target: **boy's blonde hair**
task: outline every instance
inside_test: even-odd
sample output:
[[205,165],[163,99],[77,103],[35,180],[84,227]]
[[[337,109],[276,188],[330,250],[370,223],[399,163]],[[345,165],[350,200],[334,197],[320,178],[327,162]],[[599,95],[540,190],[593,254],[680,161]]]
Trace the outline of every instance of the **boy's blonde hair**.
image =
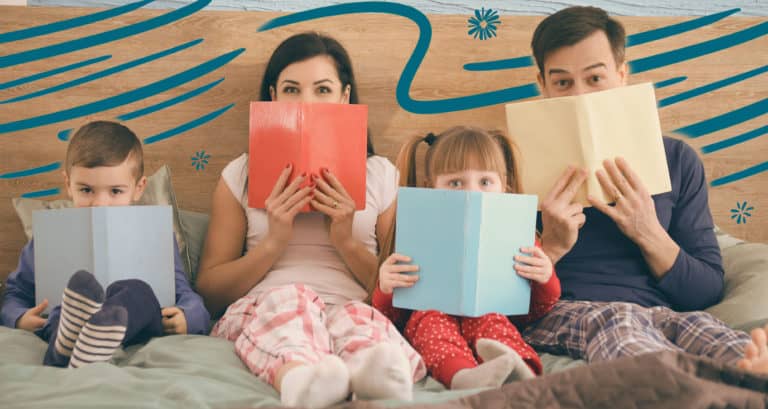
[[133,174],[137,182],[142,177],[144,172],[143,153],[141,143],[133,131],[121,124],[109,121],[95,121],[87,124],[78,129],[68,145],[65,162],[65,171],[69,175],[74,166],[89,168],[108,166],[116,166],[131,158],[134,165]]

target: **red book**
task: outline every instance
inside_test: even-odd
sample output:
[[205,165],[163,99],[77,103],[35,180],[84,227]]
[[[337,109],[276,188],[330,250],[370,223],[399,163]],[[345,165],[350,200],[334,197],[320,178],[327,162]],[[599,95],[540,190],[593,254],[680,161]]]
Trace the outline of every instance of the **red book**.
[[[265,209],[265,201],[270,194],[280,174],[290,162],[294,167],[289,182],[306,171],[308,177],[301,186],[309,185],[311,174],[320,176],[324,167],[338,178],[355,203],[357,210],[364,210],[366,203],[367,117],[367,106],[355,104],[276,102],[250,102],[249,173],[248,179],[249,207]],[[312,211],[308,205],[302,211]]]

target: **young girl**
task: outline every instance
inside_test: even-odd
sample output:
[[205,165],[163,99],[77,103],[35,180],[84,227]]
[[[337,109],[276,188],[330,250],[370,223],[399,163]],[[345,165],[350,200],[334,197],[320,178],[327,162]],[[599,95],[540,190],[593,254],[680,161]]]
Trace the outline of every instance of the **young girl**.
[[[519,332],[506,316],[498,314],[489,314],[476,318],[451,316],[437,311],[407,311],[394,309],[392,305],[393,288],[413,286],[418,279],[418,266],[410,264],[410,257],[396,253],[388,256],[379,269],[379,284],[373,295],[373,304],[398,325],[405,323],[405,336],[422,356],[432,376],[451,389],[463,389],[483,387],[497,387],[509,381],[530,378],[542,373],[542,365],[535,351],[523,341]],[[398,166],[401,172],[401,185],[416,186],[416,149],[422,141],[428,145],[423,168],[426,186],[441,189],[466,190],[486,192],[518,192],[520,187],[513,147],[507,138],[502,135],[470,127],[453,127],[441,134],[414,138],[402,148],[398,158]],[[560,284],[550,260],[538,247],[522,248],[522,252],[530,255],[516,257],[517,264],[509,267],[532,282],[532,295],[529,315],[511,318],[520,326],[538,319],[550,310],[560,297]],[[393,240],[389,240],[390,251],[382,251],[383,258],[391,251]]]
[[[396,168],[385,158],[375,155],[368,139],[366,210],[355,211],[354,203],[336,177],[327,170],[320,175],[297,175],[293,182],[287,183],[292,171],[289,163],[275,184],[264,210],[249,207],[246,189],[248,173],[248,155],[244,154],[226,165],[213,196],[211,218],[197,282],[199,290],[214,313],[230,306],[211,334],[235,342],[235,351],[254,374],[275,387],[285,405],[315,408],[328,406],[346,398],[351,391],[359,398],[372,399],[394,398],[407,400],[411,399],[413,382],[425,376],[426,370],[422,360],[387,318],[363,301],[376,281],[378,233],[387,231],[393,220],[398,177]],[[349,57],[343,47],[334,39],[314,33],[302,33],[289,38],[279,45],[267,64],[261,88],[261,100],[339,103],[358,103],[356,86]],[[298,213],[308,202],[316,212]],[[311,185],[300,189],[301,181],[312,179]]]

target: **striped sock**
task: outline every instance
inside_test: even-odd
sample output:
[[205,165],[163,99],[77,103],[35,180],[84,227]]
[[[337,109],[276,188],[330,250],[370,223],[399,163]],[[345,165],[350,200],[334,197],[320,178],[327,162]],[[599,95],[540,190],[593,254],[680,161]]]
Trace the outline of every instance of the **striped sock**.
[[67,359],[72,353],[75,343],[82,328],[91,317],[95,313],[101,308],[105,295],[101,286],[89,272],[80,270],[71,277],[63,293],[60,319],[55,342],[55,352]]
[[104,305],[101,310],[94,314],[82,329],[77,339],[69,364],[69,368],[77,368],[92,363],[109,361],[124,339],[128,317],[128,313],[124,307],[112,305]]

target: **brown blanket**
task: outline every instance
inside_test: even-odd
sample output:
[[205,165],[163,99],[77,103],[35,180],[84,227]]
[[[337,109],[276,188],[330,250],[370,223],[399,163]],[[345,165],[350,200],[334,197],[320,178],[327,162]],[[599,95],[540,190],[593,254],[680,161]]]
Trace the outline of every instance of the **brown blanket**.
[[[670,351],[620,359],[610,362],[582,366],[563,372],[547,375],[530,381],[514,383],[449,402],[434,404],[409,405],[403,408],[453,409],[466,408],[490,409],[505,408],[682,408],[686,409],[705,408],[768,408],[768,376],[755,376],[708,359]],[[370,409],[383,407],[371,402],[356,401],[337,406],[334,409]]]

